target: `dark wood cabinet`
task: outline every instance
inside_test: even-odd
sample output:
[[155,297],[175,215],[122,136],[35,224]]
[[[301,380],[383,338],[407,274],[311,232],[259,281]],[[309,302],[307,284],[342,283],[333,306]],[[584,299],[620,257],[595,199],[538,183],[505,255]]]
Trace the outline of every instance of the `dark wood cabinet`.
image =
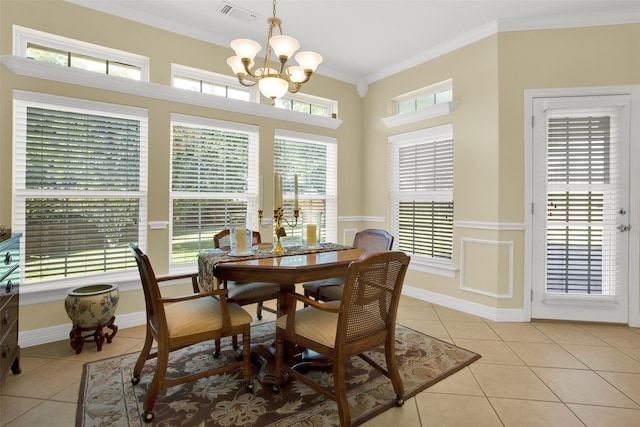
[[18,342],[19,293],[20,269],[20,240],[21,234],[15,234],[0,243],[0,381],[4,380],[10,368],[15,375],[21,372],[19,363],[20,349]]

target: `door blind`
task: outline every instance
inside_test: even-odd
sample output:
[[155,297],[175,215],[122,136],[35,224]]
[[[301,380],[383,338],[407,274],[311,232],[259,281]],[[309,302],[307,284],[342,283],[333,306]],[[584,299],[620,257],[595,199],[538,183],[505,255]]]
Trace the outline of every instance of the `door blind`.
[[618,205],[616,130],[615,114],[603,113],[578,113],[556,112],[548,115],[547,130],[548,137],[547,156],[547,275],[546,292],[551,293],[616,296],[617,261],[615,251],[607,248],[616,248],[616,209]]

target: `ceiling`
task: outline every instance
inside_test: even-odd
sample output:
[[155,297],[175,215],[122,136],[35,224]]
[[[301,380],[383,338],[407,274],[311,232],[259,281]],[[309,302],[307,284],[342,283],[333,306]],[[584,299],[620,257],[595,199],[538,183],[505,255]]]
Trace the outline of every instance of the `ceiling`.
[[[369,83],[499,31],[640,22],[640,0],[627,1],[609,0],[508,0],[496,1],[474,0],[280,0],[277,4],[277,15],[282,21],[283,34],[296,38],[301,43],[301,49],[319,52],[325,59],[316,72],[353,83]],[[235,38],[250,38],[260,42],[264,49],[268,27],[266,20],[273,15],[272,0],[66,0],[73,3],[224,46]],[[233,6],[231,16],[219,12],[224,3]]]

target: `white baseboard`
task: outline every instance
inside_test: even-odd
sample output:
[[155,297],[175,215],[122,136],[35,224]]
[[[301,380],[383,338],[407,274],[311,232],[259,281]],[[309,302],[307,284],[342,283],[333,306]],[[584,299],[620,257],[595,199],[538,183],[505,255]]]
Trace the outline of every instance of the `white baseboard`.
[[494,321],[507,322],[526,322],[530,321],[523,309],[503,309],[491,307],[476,303],[418,288],[404,284],[402,294],[411,297],[446,307]]
[[[526,322],[530,320],[526,317],[523,309],[498,309],[440,294],[404,284],[402,294],[425,301],[495,321],[510,322]],[[72,325],[69,323],[38,329],[19,332],[19,345],[24,348],[64,340],[68,340]],[[130,313],[116,316],[116,325],[122,329],[137,326],[144,325],[146,321],[145,311]]]
[[[19,345],[24,348],[64,340],[69,340],[69,335],[73,325],[69,323],[49,327],[19,332]],[[142,310],[141,312],[131,313],[116,316],[115,324],[121,329],[137,326],[144,325],[146,321],[146,313]]]

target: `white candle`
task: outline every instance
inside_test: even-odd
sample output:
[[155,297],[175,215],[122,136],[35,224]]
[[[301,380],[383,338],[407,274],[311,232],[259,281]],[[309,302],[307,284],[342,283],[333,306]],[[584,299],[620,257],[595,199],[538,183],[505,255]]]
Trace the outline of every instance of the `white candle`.
[[278,175],[278,208],[280,208],[283,206],[283,202],[282,183],[282,177],[279,173]]
[[258,193],[258,202],[257,200],[258,206],[258,210],[261,211],[263,210],[263,176],[259,174]]
[[295,175],[294,176],[294,210],[298,210],[299,209],[298,204],[298,178],[297,174]]
[[307,246],[316,246],[317,242],[316,231],[316,224],[307,224]]
[[242,228],[237,228],[235,229],[236,251],[238,253],[242,253],[247,252],[247,246],[246,229]]
[[274,172],[273,192],[273,209],[277,211],[278,205],[278,174]]

